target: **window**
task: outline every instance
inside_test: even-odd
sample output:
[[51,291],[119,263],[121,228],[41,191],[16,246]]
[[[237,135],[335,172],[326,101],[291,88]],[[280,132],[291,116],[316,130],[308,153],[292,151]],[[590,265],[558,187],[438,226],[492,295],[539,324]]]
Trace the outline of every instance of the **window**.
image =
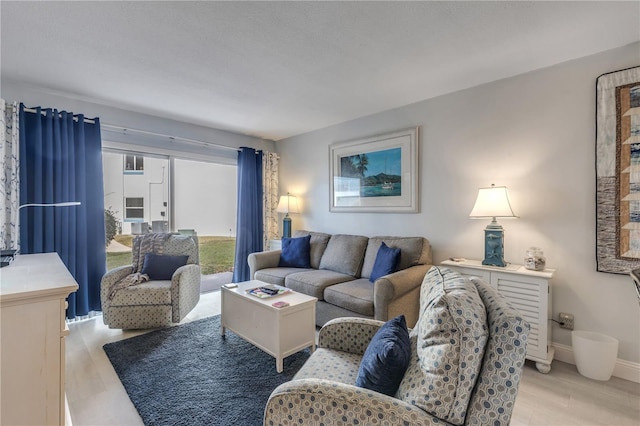
[[144,157],[137,155],[125,155],[124,158],[125,159],[124,164],[124,173],[140,173],[144,171]]
[[144,199],[141,197],[129,197],[125,199],[125,220],[130,221],[142,221],[144,218]]
[[104,204],[115,220],[118,232],[111,241],[121,244],[114,249],[107,249],[107,259],[109,269],[131,263],[131,256],[120,252],[123,246],[131,247],[134,236],[150,232],[175,232],[197,235],[199,239],[201,272],[205,275],[232,271],[235,251],[237,168],[236,164],[218,163],[194,159],[178,158],[163,154],[135,151],[108,149],[103,150]]

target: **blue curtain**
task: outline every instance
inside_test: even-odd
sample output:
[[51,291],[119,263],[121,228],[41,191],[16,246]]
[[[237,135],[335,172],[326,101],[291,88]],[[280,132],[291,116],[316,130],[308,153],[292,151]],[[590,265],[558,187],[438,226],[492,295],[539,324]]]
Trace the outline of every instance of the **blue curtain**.
[[100,281],[106,270],[106,254],[101,137],[99,119],[93,119],[94,123],[85,122],[84,116],[53,109],[34,108],[35,112],[26,111],[22,103],[20,109],[20,204],[73,202],[78,200],[81,205],[58,207],[25,207],[20,210],[20,250],[22,254],[57,252],[79,285],[79,290],[69,296],[67,318],[86,315],[93,310],[100,310]]
[[262,173],[262,151],[257,151],[251,148],[242,147],[238,155],[238,171],[237,224],[233,282],[242,282],[250,279],[250,272],[247,260],[249,254],[263,250],[263,196]]

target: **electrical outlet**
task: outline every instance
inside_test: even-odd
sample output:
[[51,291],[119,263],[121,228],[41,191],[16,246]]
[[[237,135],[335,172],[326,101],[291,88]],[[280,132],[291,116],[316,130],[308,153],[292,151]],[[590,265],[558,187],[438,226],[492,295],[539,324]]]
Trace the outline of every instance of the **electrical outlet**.
[[574,328],[574,316],[573,314],[565,313],[561,313],[563,312],[559,313],[559,317],[560,327],[563,328],[571,330],[575,329]]

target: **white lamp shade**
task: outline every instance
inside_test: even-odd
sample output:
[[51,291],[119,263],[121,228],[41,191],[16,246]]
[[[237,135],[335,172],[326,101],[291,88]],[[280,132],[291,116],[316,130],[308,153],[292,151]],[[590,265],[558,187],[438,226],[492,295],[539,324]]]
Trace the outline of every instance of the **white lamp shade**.
[[280,197],[279,203],[276,210],[279,213],[300,213],[299,208],[297,200],[297,197],[288,194]]
[[473,218],[512,217],[517,217],[513,211],[510,205],[507,188],[504,186],[493,186],[479,189],[477,198],[474,206],[469,216]]

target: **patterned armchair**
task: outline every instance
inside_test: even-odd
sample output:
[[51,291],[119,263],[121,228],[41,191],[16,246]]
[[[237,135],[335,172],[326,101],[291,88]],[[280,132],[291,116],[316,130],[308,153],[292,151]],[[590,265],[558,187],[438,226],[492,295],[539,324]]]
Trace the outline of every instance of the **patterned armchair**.
[[[179,322],[196,306],[199,300],[201,279],[197,236],[164,233],[138,235],[133,239],[132,256],[132,264],[116,268],[107,272],[103,277],[101,283],[101,299],[104,323],[110,328],[131,329],[156,328]],[[165,276],[155,275],[165,279],[152,279],[159,268]],[[178,262],[177,269],[171,267],[171,261]]]
[[525,358],[529,325],[494,288],[477,278],[466,279],[449,269],[432,267],[423,280],[420,297],[420,316],[414,329],[410,331],[411,359],[396,394],[392,396],[355,386],[360,363],[369,343],[383,322],[365,318],[340,318],[329,321],[320,331],[318,347],[292,381],[282,384],[272,392],[265,408],[264,425],[325,424],[409,425],[508,425],[512,414]]

